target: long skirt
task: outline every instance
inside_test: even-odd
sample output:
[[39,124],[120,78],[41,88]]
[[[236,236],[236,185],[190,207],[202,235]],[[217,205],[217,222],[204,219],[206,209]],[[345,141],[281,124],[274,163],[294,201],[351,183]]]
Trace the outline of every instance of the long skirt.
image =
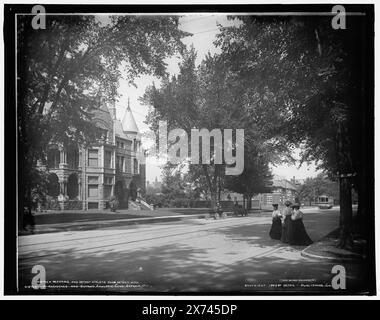
[[281,241],[285,243],[289,243],[289,228],[291,221],[291,216],[289,215],[287,216],[286,216],[283,224],[282,229]]
[[280,217],[276,217],[272,219],[272,225],[269,234],[272,239],[279,240],[281,239],[282,229],[282,224],[281,219]]
[[302,219],[298,219],[296,220],[291,220],[291,222],[289,226],[289,244],[293,245],[297,245],[306,246],[312,244],[313,242],[308,235],[304,226]]

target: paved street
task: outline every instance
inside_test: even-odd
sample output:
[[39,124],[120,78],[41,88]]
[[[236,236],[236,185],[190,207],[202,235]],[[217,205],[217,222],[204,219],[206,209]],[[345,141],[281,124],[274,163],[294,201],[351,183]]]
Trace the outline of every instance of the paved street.
[[[109,293],[130,292],[232,292],[246,293],[303,290],[311,292],[315,290],[332,291],[331,284],[333,262],[309,259],[301,256],[302,247],[291,247],[269,238],[268,234],[271,222],[270,214],[264,214],[260,216],[238,217],[231,217],[221,220],[189,219],[177,222],[161,223],[146,225],[131,225],[85,231],[74,231],[23,236],[19,237],[19,268],[20,291],[33,293],[38,292],[29,288],[33,276],[31,272],[33,265],[42,265],[46,270],[47,290],[38,294],[53,292],[105,292]],[[315,210],[305,210],[304,223],[311,238],[315,241],[333,230],[338,224],[338,209],[322,211]],[[341,263],[347,270],[347,290],[357,289],[359,275],[363,272],[360,264]]]

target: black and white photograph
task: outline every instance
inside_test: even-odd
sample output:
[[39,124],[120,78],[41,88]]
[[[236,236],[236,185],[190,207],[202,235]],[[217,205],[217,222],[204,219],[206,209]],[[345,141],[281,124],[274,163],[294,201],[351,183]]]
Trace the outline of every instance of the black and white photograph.
[[20,295],[263,295],[372,296],[376,294],[375,250],[374,39],[374,4],[235,5],[58,5],[36,4],[4,4],[5,92],[5,196],[5,236],[15,241],[5,246],[5,293]]

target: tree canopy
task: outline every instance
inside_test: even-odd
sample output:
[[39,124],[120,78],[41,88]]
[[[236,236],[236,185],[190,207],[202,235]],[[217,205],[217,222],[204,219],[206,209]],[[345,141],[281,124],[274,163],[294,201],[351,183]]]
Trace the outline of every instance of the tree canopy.
[[[355,175],[360,173],[365,182],[366,171],[360,158],[369,151],[363,150],[363,138],[366,125],[365,120],[367,105],[362,105],[365,98],[365,82],[363,77],[364,63],[361,54],[363,40],[362,31],[365,25],[360,17],[350,20],[350,27],[345,30],[334,30],[331,26],[329,17],[245,17],[238,17],[242,22],[238,27],[224,28],[215,43],[222,48],[222,58],[227,62],[246,88],[247,110],[251,116],[264,120],[260,122],[270,130],[265,124],[272,119],[273,129],[279,135],[274,139],[278,150],[299,146],[303,150],[302,161],[317,161],[319,168],[323,169],[334,179],[339,179],[341,195],[341,224],[344,235],[342,238],[349,238],[352,212],[351,201],[351,184],[358,185],[358,179],[346,178],[347,174]],[[367,192],[359,189],[359,195],[365,196]],[[265,114],[271,118],[265,119]]]
[[299,200],[306,203],[310,203],[316,201],[317,196],[325,195],[330,196],[334,198],[334,200],[339,200],[339,184],[335,181],[331,181],[323,172],[314,178],[306,178],[302,185],[298,187],[297,194]]
[[[269,174],[268,161],[276,161],[276,156],[280,154],[273,140],[274,132],[270,130],[265,131],[260,128],[261,122],[249,117],[244,99],[244,93],[247,89],[231,71],[230,65],[226,64],[222,56],[208,54],[198,67],[195,66],[196,53],[193,48],[184,53],[184,59],[180,66],[180,71],[178,75],[164,80],[160,88],[157,88],[153,85],[147,89],[141,100],[143,103],[152,107],[147,120],[153,130],[157,133],[159,121],[167,121],[168,129],[183,128],[190,137],[192,128],[200,129],[205,128],[210,131],[214,129],[244,129],[245,153],[250,156],[245,158],[247,169],[245,173],[245,179],[250,179],[254,181],[251,185],[249,192],[245,190],[246,195],[257,192],[267,179]],[[225,186],[225,173],[226,163],[215,163],[215,157],[215,140],[211,147],[211,164],[190,164],[189,169],[190,176],[196,181],[202,180],[205,184],[213,204],[216,200],[221,191]],[[230,179],[230,186],[236,185]],[[237,145],[233,144],[234,151]],[[255,176],[249,176],[255,172]],[[267,129],[268,125],[262,127]]]
[[[166,73],[166,58],[182,52],[184,48],[181,38],[188,34],[178,29],[178,16],[109,16],[106,24],[92,15],[46,15],[46,29],[33,30],[31,24],[32,15],[17,15],[17,81],[18,95],[17,102],[20,178],[35,185],[40,183],[34,179],[37,161],[45,158],[48,144],[54,142],[66,145],[70,143],[83,144],[94,142],[98,133],[92,120],[93,111],[102,104],[113,103],[118,99],[117,90],[121,76],[125,76],[132,85],[137,76],[148,74],[163,77]],[[26,190],[20,190],[20,194],[24,194]],[[30,194],[30,186],[26,188]]]

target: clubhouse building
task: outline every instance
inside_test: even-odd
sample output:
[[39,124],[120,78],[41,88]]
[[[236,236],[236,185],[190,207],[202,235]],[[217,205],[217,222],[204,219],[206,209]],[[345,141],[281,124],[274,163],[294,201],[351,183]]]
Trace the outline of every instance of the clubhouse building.
[[114,196],[119,200],[120,206],[126,208],[135,206],[134,202],[140,193],[145,193],[145,152],[142,148],[141,137],[128,101],[122,121],[116,118],[116,110],[115,105],[109,108],[105,105],[101,105],[95,112],[93,118],[100,133],[97,143],[90,146],[78,146],[64,147],[60,145],[52,144],[48,150],[46,163],[42,165],[48,173],[48,197],[43,209],[64,210],[85,210],[96,209],[103,210],[109,207],[109,200]]

